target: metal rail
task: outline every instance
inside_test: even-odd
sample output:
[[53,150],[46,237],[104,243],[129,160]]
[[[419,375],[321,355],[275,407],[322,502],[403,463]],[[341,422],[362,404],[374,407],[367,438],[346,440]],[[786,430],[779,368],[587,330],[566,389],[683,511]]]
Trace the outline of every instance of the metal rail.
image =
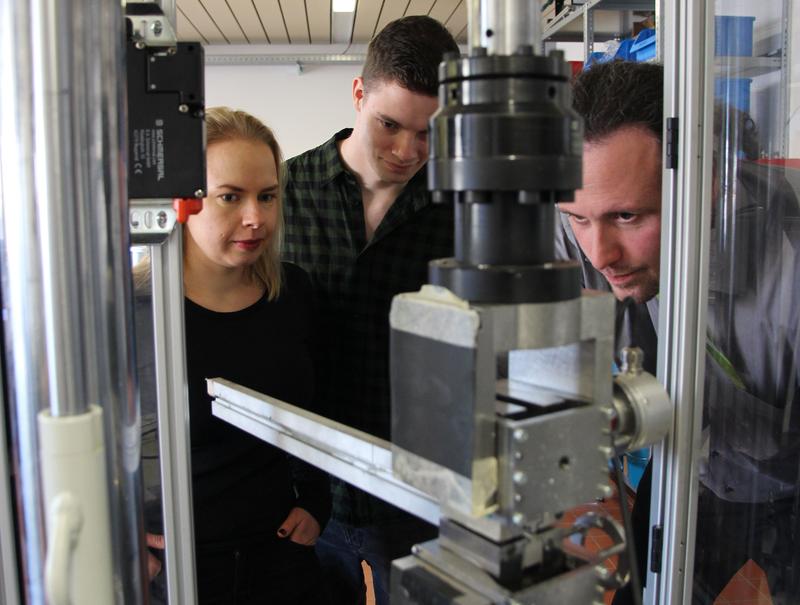
[[226,380],[216,378],[208,380],[208,391],[212,398],[212,413],[217,417],[271,444],[275,445],[302,460],[334,475],[363,490],[433,524],[439,524],[440,512],[438,502],[393,476],[391,444],[386,441]]

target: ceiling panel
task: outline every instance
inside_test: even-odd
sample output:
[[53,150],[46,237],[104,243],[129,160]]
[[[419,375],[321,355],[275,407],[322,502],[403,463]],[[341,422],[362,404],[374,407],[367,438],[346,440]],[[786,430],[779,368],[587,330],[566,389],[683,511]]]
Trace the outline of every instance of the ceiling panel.
[[406,11],[406,15],[427,15],[431,9],[435,1],[436,0],[411,0]]
[[450,17],[455,11],[459,5],[463,3],[462,0],[436,0],[429,14],[432,17],[441,22],[446,24]]
[[379,16],[383,5],[387,0],[358,0],[356,9],[353,40],[354,43],[365,43],[370,41],[374,34]]
[[331,0],[305,0],[307,14],[311,40],[312,44],[329,44],[332,42],[331,37]]
[[200,3],[222,33],[225,38],[229,43],[236,44],[250,43],[242,29],[231,11],[227,1],[211,0],[200,0]]
[[408,5],[408,0],[394,0],[384,2],[383,7],[377,25],[376,33],[381,31],[387,24],[403,16]]
[[176,11],[177,31],[177,35],[180,41],[199,41],[205,44],[208,44],[208,40],[200,33],[186,16],[180,8]]
[[[179,40],[201,40],[207,44],[268,44],[327,45],[335,43],[332,37],[332,0],[177,0],[177,22]],[[357,0],[353,26],[352,43],[365,44],[389,22],[406,15],[429,15],[443,23],[461,43],[466,39],[467,0]]]
[[252,0],[226,0],[235,17],[250,44],[265,44],[268,42],[265,29],[257,12]]
[[[278,0],[253,0],[253,2],[266,32],[269,42],[273,44],[287,44],[289,41],[280,5]],[[185,0],[179,0],[180,3]]]
[[210,43],[228,43],[228,41],[218,27],[199,0],[181,0],[180,8],[186,17],[193,25],[200,34]]
[[306,8],[305,3],[301,0],[279,0],[289,37],[291,43],[300,44],[309,44],[310,42],[308,23],[306,16]]
[[466,2],[462,1],[445,24],[447,28],[456,39],[463,34],[465,34],[467,23],[467,11]]

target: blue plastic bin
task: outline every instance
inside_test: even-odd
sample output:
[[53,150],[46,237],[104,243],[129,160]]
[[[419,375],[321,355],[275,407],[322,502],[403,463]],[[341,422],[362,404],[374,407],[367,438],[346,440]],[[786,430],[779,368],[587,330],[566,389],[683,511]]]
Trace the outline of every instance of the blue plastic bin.
[[603,63],[608,61],[612,58],[604,52],[592,52],[587,58],[584,64],[583,70],[588,69],[592,65],[596,63]]
[[715,81],[715,98],[724,102],[742,111],[749,113],[750,109],[750,92],[752,80],[748,78],[717,78]]
[[656,56],[656,40],[655,29],[651,28],[646,28],[639,33],[634,40],[630,48],[629,59],[640,62],[650,60]]
[[715,16],[715,56],[753,56],[753,25],[756,17],[748,16]]
[[634,39],[623,39],[620,43],[614,56],[614,60],[629,60],[633,59],[631,52],[632,47],[635,41]]
[[627,479],[630,486],[636,490],[643,474],[650,456],[650,448],[644,448],[636,451],[626,453],[627,463]]

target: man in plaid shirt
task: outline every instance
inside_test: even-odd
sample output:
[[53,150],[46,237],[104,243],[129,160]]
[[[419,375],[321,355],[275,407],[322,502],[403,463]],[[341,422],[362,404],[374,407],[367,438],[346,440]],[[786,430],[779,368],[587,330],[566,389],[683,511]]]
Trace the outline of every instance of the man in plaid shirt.
[[[370,43],[362,75],[354,79],[352,93],[356,116],[354,128],[342,130],[320,146],[288,160],[284,202],[285,224],[285,258],[299,264],[311,275],[320,308],[319,398],[331,418],[385,439],[390,438],[389,338],[389,311],[392,297],[398,293],[418,290],[427,280],[428,261],[453,255],[453,222],[451,206],[431,204],[424,167],[428,157],[428,120],[437,108],[438,66],[446,52],[460,52],[451,34],[433,18],[415,15],[389,23]],[[390,560],[409,554],[412,544],[435,537],[437,529],[335,478],[333,482],[334,508],[332,518],[317,544],[317,552],[330,584],[330,602],[351,605],[366,601],[361,561],[366,560],[372,568],[377,603],[388,604]]]

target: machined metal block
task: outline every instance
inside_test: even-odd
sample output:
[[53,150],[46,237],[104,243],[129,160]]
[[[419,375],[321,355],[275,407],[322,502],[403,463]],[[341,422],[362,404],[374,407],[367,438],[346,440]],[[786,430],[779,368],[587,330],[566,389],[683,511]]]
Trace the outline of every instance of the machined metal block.
[[607,431],[608,423],[600,409],[595,406],[581,405],[575,407],[522,419],[503,418],[498,421],[498,442],[500,469],[500,488],[499,495],[500,511],[520,525],[542,527],[552,523],[555,514],[602,496],[607,488],[607,449],[611,439]]
[[426,286],[420,292],[398,295],[393,301],[391,315],[391,362],[393,470],[400,478],[451,507],[470,515],[486,515],[496,505],[497,465],[495,454],[494,384],[495,372],[491,335],[491,320],[445,289]]
[[391,587],[391,602],[397,605],[427,605],[432,603],[444,605],[492,605],[491,601],[464,586],[454,582],[450,579],[442,576],[433,569],[423,564],[413,555],[392,561],[392,566],[390,583]]

